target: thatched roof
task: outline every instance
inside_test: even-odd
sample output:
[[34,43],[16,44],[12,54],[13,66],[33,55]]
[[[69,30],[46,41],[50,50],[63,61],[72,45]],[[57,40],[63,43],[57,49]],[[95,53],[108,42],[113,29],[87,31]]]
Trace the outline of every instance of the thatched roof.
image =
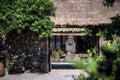
[[102,0],[50,0],[55,4],[56,8],[56,15],[55,17],[51,17],[51,19],[54,23],[55,22],[56,25],[77,25],[79,26],[94,25],[107,24],[111,23],[110,17],[112,17],[118,14],[120,15],[120,2],[118,2],[114,3],[114,6],[112,7],[108,7],[108,8],[104,6],[103,7]]

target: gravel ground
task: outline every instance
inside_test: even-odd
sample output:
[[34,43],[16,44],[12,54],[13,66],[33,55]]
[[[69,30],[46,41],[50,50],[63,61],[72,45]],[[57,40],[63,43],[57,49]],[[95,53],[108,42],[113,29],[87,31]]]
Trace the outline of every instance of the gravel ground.
[[0,80],[75,80],[73,78],[78,76],[80,74],[85,74],[83,75],[88,76],[87,73],[82,70],[74,69],[52,69],[52,71],[48,73],[28,73],[13,75],[5,75],[4,77],[0,77]]

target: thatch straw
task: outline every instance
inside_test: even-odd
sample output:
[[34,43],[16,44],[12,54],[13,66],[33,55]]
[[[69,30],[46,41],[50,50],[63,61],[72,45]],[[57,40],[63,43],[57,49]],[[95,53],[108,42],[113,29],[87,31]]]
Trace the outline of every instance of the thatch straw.
[[73,36],[84,36],[86,34],[84,33],[52,33],[52,35],[59,36],[63,35],[64,36],[72,35]]
[[110,18],[118,14],[120,15],[120,2],[116,2],[113,7],[108,7],[108,8],[104,6],[103,7],[102,0],[50,0],[55,4],[56,8],[56,15],[55,17],[51,17],[51,19],[54,23],[55,22],[56,25],[77,25],[81,26],[92,25],[96,25],[107,24],[111,23],[111,22]]
[[53,28],[52,32],[77,32],[75,33],[80,32],[85,32],[85,28]]

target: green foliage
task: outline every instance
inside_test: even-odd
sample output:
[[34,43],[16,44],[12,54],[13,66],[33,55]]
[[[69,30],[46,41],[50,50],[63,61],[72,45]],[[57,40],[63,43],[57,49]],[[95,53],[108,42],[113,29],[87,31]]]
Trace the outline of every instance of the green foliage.
[[60,49],[58,49],[58,52],[60,56],[63,56],[64,55],[64,51]]
[[8,57],[5,58],[6,66],[8,70],[9,72],[9,70],[13,65],[14,63],[10,61],[10,58]]
[[113,3],[117,0],[103,0],[103,5],[108,6],[113,6]]
[[[105,44],[103,49],[107,51],[107,54],[104,50],[103,53],[105,56],[101,56],[97,55],[97,51],[96,48],[89,49],[87,52],[88,52],[88,58],[87,60],[83,60],[77,61],[74,63],[74,65],[76,68],[83,69],[88,73],[89,73],[90,76],[88,77],[83,76],[79,76],[76,80],[115,80],[116,73],[117,67],[118,69],[118,65],[120,62],[120,45],[119,41],[115,40],[116,41],[111,42],[113,41],[107,41],[107,43]],[[112,56],[109,55],[113,54],[112,55]]]
[[51,58],[55,58],[58,54],[59,53],[55,50],[53,50],[51,56]]
[[87,42],[91,40],[93,35],[92,34],[92,29],[90,28],[86,28],[85,33],[87,34],[83,36],[82,39]]
[[99,32],[95,35],[99,37],[104,37],[104,32]]
[[[115,34],[120,35],[119,31],[120,33],[120,27],[119,29],[120,25],[120,16],[118,15],[116,16],[111,18],[112,22],[110,29],[112,31],[114,32],[112,33],[117,33]],[[109,29],[108,28],[108,30],[109,30]]]
[[95,59],[91,57],[90,57],[86,60],[88,61],[83,60],[77,61],[74,63],[74,65],[76,68],[83,69],[89,73],[90,74],[96,74],[97,72],[97,64]]
[[86,65],[86,71],[91,74],[95,74],[93,75],[97,74],[97,63],[95,59],[90,57],[90,59],[89,57]]
[[102,50],[105,56],[108,57],[112,56],[112,57],[117,55],[118,53],[119,55],[120,47],[119,49],[120,45],[118,42],[114,42],[108,41],[106,43],[102,48]]
[[84,69],[86,66],[87,62],[84,60],[77,60],[79,61],[75,61],[73,64],[74,67],[80,69]]
[[112,22],[108,28],[107,27],[106,31],[100,32],[97,33],[96,36],[101,37],[103,37],[107,40],[114,40],[118,37],[116,36],[120,36],[120,27],[119,29],[120,25],[120,16],[118,15],[116,16],[111,18]]
[[56,50],[56,49],[52,51],[51,57],[54,58],[58,55],[60,56],[64,56],[64,51],[60,49]]
[[[94,76],[96,78],[98,75],[97,67],[98,67],[97,63],[95,58],[91,57],[90,56],[87,60],[83,60],[77,61],[72,65],[76,67],[76,68],[83,69],[92,76]],[[83,78],[80,79],[80,75],[78,80],[80,80]],[[88,79],[82,79],[85,80],[90,80]],[[84,78],[83,75],[82,77]]]
[[9,32],[13,30],[15,30],[19,33],[23,30],[29,30],[34,32],[40,35],[38,36],[40,37],[46,37],[50,36],[52,28],[54,25],[54,23],[49,19],[49,15],[50,16],[54,15],[55,9],[54,4],[48,0],[0,0],[0,35],[5,35]]
[[[118,67],[118,65],[120,62],[120,41],[117,40],[117,36],[120,36],[120,27],[119,29],[120,25],[120,16],[118,15],[116,16],[110,19],[112,19],[112,24],[110,26],[106,31],[107,32],[100,32],[96,34],[96,35],[100,37],[104,37],[108,40],[106,44],[105,44],[103,48],[102,46],[102,51],[105,56],[101,56],[103,57],[96,55],[94,56],[96,57],[91,56],[95,53],[92,52],[95,52],[91,50],[93,49],[90,49],[87,51],[89,55],[87,61],[83,62],[85,61],[79,61],[74,65],[78,68],[84,69],[86,71],[90,74],[90,77],[86,78],[84,77],[86,76],[80,76],[75,80],[115,80],[116,74],[117,74],[116,71]],[[106,6],[112,6],[113,4],[116,0],[103,0],[103,4]],[[94,65],[96,66],[91,66],[91,64]],[[93,67],[97,69],[92,69]],[[117,80],[119,80],[118,78]],[[88,64],[90,65],[87,65]]]
[[88,56],[93,57],[94,56],[95,58],[97,51],[97,49],[95,48],[90,48],[92,49],[88,49],[87,52]]
[[86,79],[84,75],[82,74],[80,75],[76,78],[73,80],[89,80],[87,79]]
[[112,23],[109,27],[109,29],[108,27],[105,33],[106,33],[105,36],[105,37],[107,40],[114,39],[112,38],[115,33],[117,35],[115,36],[120,36],[120,16],[118,15],[116,16],[111,18],[112,22]]
[[[96,48],[92,48],[87,51],[88,55],[88,56],[87,60],[81,60],[77,61],[72,65],[76,67],[76,68],[83,69],[87,72],[92,75],[95,74],[93,75],[98,74],[97,71],[97,67],[98,67],[96,59],[97,60],[96,58],[97,58],[97,51]],[[95,56],[96,56],[96,57],[95,57]]]

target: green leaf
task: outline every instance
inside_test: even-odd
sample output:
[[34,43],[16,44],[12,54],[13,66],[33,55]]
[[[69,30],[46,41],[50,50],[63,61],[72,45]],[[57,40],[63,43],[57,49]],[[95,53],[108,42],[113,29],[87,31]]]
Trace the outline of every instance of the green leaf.
[[15,30],[19,33],[23,31],[21,30],[26,30],[28,29],[45,37],[48,37],[49,35],[49,33],[43,33],[46,32],[47,30],[51,31],[53,29],[51,29],[54,25],[52,21],[48,18],[51,16],[52,16],[55,11],[55,7],[53,3],[49,0],[8,0],[10,1],[6,0],[2,1],[4,0],[0,1],[0,34],[3,35],[1,34],[6,34],[13,30]]

